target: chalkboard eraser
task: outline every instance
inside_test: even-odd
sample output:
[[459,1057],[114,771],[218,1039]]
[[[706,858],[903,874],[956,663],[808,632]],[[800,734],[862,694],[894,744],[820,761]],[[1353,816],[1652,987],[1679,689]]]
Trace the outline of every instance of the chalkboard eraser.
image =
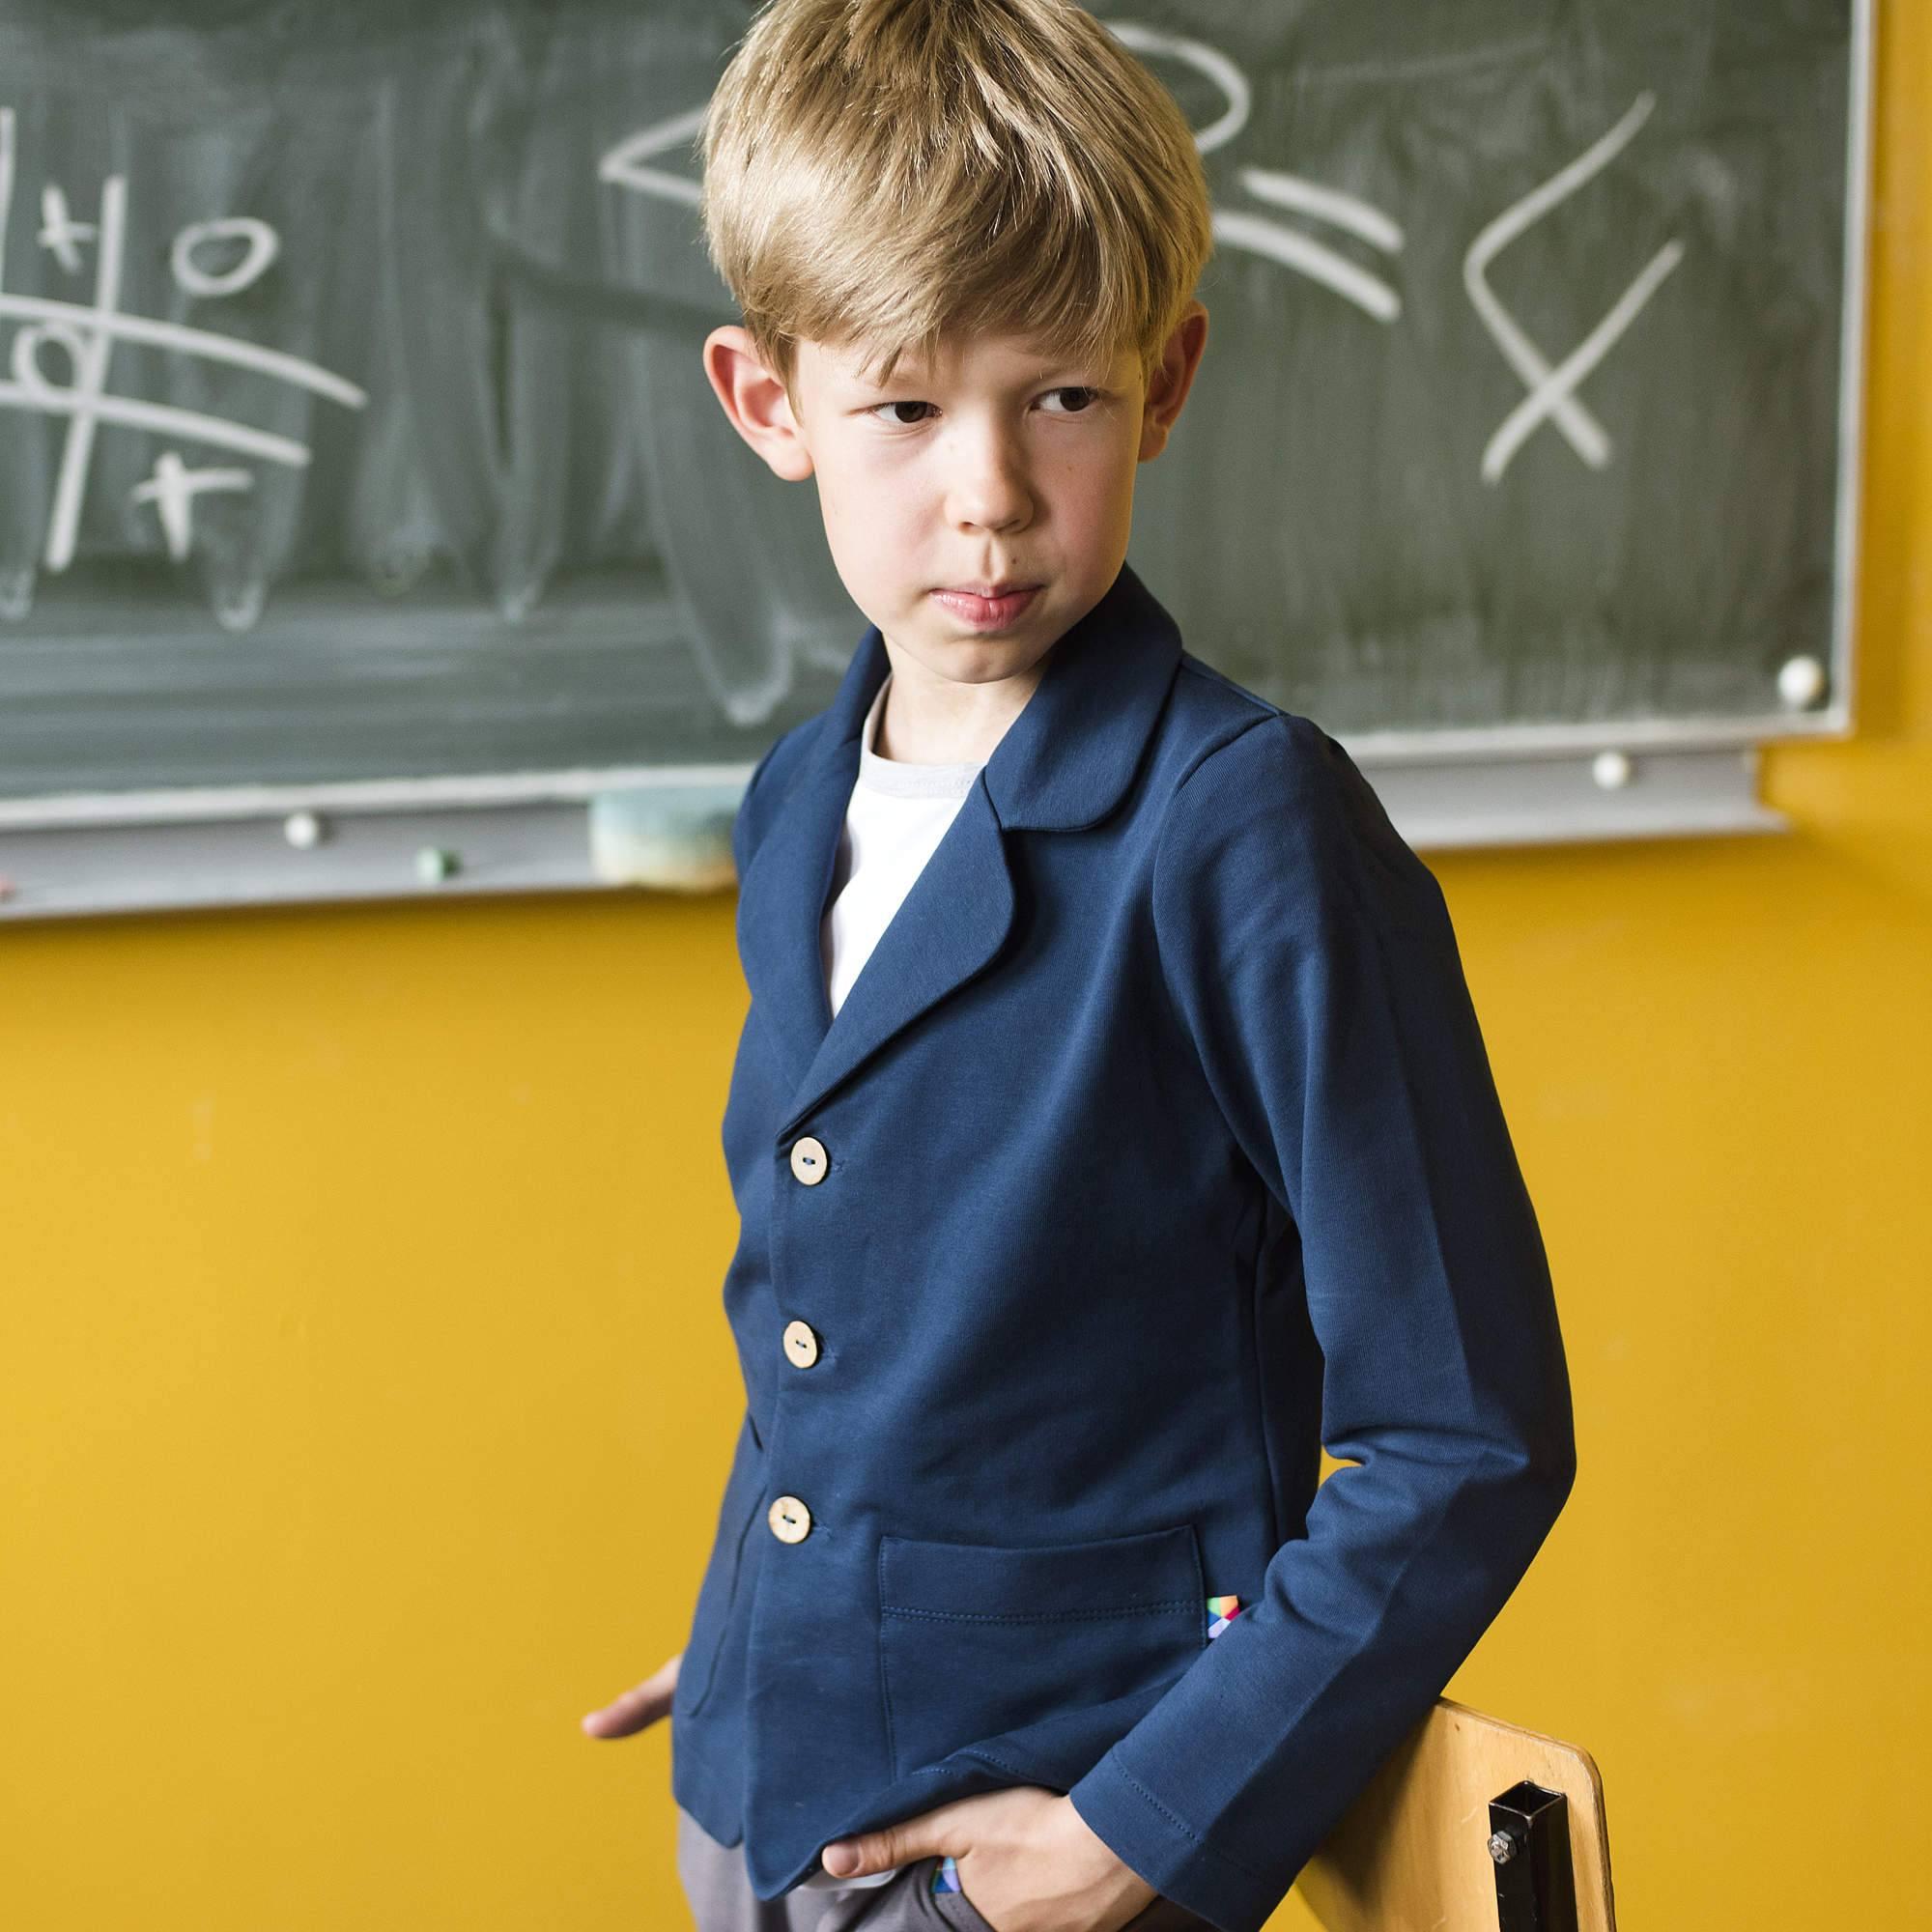
[[641,786],[592,794],[588,810],[591,869],[598,882],[613,885],[639,885],[672,891],[701,893],[726,889],[737,882],[731,848],[731,831],[741,785]]

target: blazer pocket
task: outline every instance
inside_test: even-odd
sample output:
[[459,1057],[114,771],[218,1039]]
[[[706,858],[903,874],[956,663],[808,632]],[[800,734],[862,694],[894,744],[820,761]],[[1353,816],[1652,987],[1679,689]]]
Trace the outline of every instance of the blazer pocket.
[[692,1627],[683,1652],[672,1698],[671,1719],[696,1715],[708,1696],[722,1642],[736,1595],[745,1544],[763,1492],[764,1459],[747,1413],[723,1497],[711,1553],[697,1597]]
[[903,1777],[958,1750],[1090,1706],[1105,1705],[1178,1676],[1206,1645],[1207,1613],[1197,1532],[1187,1523],[1129,1536],[1043,1546],[990,1546],[882,1536],[878,1559],[881,1676],[894,1775]]

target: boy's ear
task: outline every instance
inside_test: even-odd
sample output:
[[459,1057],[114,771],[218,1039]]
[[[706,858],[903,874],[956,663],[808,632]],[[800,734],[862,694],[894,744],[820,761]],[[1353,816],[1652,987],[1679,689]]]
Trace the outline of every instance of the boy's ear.
[[812,474],[813,467],[782,382],[760,361],[749,331],[736,325],[717,327],[705,338],[702,355],[706,375],[731,425],[780,478],[799,481]]
[[1205,304],[1195,298],[1169,338],[1150,379],[1145,400],[1139,461],[1146,461],[1161,452],[1183,405],[1205,349],[1209,314]]

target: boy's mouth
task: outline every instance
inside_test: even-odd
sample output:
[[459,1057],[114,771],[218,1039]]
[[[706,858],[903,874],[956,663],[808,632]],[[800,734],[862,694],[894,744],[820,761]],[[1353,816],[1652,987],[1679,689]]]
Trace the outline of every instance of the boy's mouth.
[[1026,610],[1037,595],[1040,585],[992,586],[996,594],[985,594],[980,590],[953,588],[937,589],[931,594],[957,616],[980,629],[998,629],[1009,625]]

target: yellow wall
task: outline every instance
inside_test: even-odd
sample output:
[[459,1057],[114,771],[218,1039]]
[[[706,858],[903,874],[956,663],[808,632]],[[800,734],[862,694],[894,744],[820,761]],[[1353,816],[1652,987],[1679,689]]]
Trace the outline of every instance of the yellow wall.
[[[680,1645],[740,1409],[719,1291],[734,1230],[717,1126],[743,1002],[729,900],[639,897],[123,919],[0,930],[0,1918],[22,1932],[344,1932],[344,1928],[677,1927],[666,1733],[587,1741],[576,1721]],[[1579,1414],[1580,1478],[1566,1515],[1506,1614],[1451,1687],[1456,1696],[1588,1746],[1605,1776],[1617,1890],[1630,1928],[1922,1923],[1922,1879],[1905,1859],[1927,1728],[1927,1285],[1932,1282],[1932,453],[1926,440],[1932,20],[1902,0],[1884,17],[1859,738],[1769,753],[1766,794],[1803,822],[1796,837],[1436,856],[1558,1284]]]

